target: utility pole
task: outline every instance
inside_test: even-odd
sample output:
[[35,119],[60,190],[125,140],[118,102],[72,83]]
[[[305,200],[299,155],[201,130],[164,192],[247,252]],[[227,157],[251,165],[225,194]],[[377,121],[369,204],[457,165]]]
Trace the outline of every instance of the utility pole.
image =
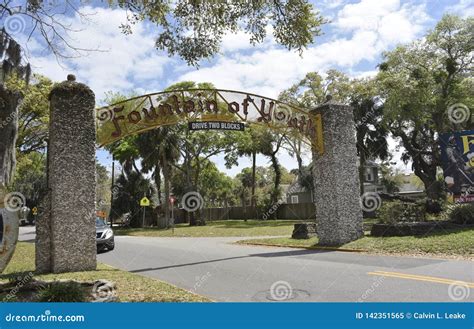
[[111,187],[111,199],[110,204],[109,217],[110,227],[113,228],[112,207],[112,206],[114,198],[114,191],[115,185],[114,187],[115,165],[115,158],[113,154],[112,156],[112,168]]

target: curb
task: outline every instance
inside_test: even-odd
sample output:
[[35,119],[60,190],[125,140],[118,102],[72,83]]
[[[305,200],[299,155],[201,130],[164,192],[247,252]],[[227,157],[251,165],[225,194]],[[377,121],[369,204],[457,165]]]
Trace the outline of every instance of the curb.
[[[272,247],[291,248],[296,249],[317,250],[328,250],[333,251],[350,252],[361,253],[365,253],[369,252],[369,251],[361,249],[357,249],[343,248],[318,246],[310,247],[304,247],[290,246],[278,244],[253,243],[241,242],[238,241],[234,243],[236,244],[243,245],[264,246]],[[244,241],[246,240],[241,240]]]
[[[433,259],[440,260],[438,259],[449,260],[474,261],[474,259],[462,257],[461,258],[455,257],[451,257],[443,255],[428,255],[430,254],[422,255],[403,254],[393,253],[379,253],[368,250],[360,249],[339,248],[319,246],[319,247],[311,246],[313,247],[303,247],[289,246],[277,244],[251,243],[241,243],[237,241],[232,244],[255,246],[277,247],[284,248],[301,249],[312,250],[326,250],[346,252],[359,253],[364,253],[368,255],[376,256],[383,255],[393,257],[408,257],[412,258]],[[244,239],[240,241],[245,241]]]

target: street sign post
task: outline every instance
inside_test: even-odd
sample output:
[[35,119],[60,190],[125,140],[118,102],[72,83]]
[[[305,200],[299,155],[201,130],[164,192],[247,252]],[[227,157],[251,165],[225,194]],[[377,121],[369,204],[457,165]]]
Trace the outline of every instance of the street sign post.
[[140,201],[140,206],[145,207],[151,206],[150,205],[150,201],[147,197],[143,197]]
[[143,207],[143,214],[142,223],[142,227],[144,227],[145,221],[146,206],[147,207],[151,206],[150,205],[150,201],[145,195],[140,201],[140,206]]

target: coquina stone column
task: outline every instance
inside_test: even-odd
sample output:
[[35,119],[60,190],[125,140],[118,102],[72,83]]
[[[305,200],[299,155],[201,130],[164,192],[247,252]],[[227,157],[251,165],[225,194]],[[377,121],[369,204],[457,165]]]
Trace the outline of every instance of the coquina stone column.
[[60,83],[50,93],[50,123],[48,149],[48,181],[49,193],[41,210],[41,218],[37,221],[36,256],[36,266],[38,272],[51,272],[55,273],[91,270],[96,269],[95,210],[95,189],[96,185],[95,164],[95,142],[96,138],[94,109],[95,105],[95,95],[85,84],[75,82],[74,75],[69,75],[67,81]]
[[318,150],[313,150],[313,173],[315,182],[315,197],[317,230],[319,245],[336,246],[358,239],[363,236],[362,213],[359,201],[360,190],[357,163],[356,138],[352,107],[336,103],[330,100],[310,112],[314,114],[321,114],[322,118],[324,146],[324,154],[319,154]]

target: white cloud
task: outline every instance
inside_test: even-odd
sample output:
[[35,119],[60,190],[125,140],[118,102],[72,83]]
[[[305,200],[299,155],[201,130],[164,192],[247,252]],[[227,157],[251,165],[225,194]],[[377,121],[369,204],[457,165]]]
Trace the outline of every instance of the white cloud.
[[221,47],[221,51],[225,52],[224,53],[237,51],[239,50],[251,48],[252,46],[250,43],[250,35],[245,33],[245,32],[240,31],[236,33],[229,33],[224,36],[222,42]]
[[117,9],[82,7],[81,12],[87,15],[89,19],[85,21],[77,16],[64,19],[64,23],[73,26],[80,31],[70,33],[71,41],[76,47],[94,50],[84,53],[79,57],[62,61],[60,66],[52,55],[44,56],[38,55],[39,48],[38,44],[29,45],[34,55],[30,60],[34,68],[35,72],[43,74],[55,80],[64,80],[68,73],[74,73],[80,81],[88,84],[95,91],[98,101],[102,98],[105,92],[110,90],[123,92],[127,92],[140,87],[159,84],[166,64],[169,64],[172,60],[164,54],[155,49],[154,36],[146,28],[146,23],[138,23],[133,26],[133,34],[129,35],[122,34],[118,26],[126,20],[125,11]]
[[350,32],[370,31],[378,34],[378,39],[377,48],[382,49],[395,44],[408,42],[417,37],[420,32],[424,30],[425,24],[429,21],[429,17],[426,13],[425,4],[417,5],[406,3],[402,5],[399,0],[388,0],[384,1],[370,0],[363,0],[358,3],[346,5],[338,14],[334,25],[340,31],[345,33]]
[[357,3],[345,5],[337,14],[337,19],[334,24],[337,27],[342,30],[349,31],[361,29],[370,30],[376,29],[380,20],[385,16],[399,9],[400,5],[399,0],[386,0],[382,1],[376,0],[363,0]]
[[344,2],[344,0],[324,0],[320,2],[316,2],[315,5],[317,7],[319,6],[325,9],[334,9],[340,7]]
[[[55,80],[64,80],[67,73],[75,73],[79,81],[87,83],[95,92],[99,101],[107,90],[126,92],[133,90],[140,93],[158,91],[170,83],[185,80],[213,82],[218,88],[242,90],[273,97],[299,80],[308,72],[317,71],[322,73],[330,68],[341,68],[353,76],[372,76],[380,53],[400,43],[408,42],[420,36],[430,21],[424,5],[416,5],[395,0],[362,0],[357,3],[345,4],[339,1],[324,1],[322,7],[330,9],[334,19],[325,27],[326,39],[320,38],[300,56],[276,45],[269,30],[268,37],[264,43],[255,47],[249,44],[249,35],[242,32],[234,34],[227,34],[224,38],[220,55],[208,64],[202,63],[203,67],[198,70],[188,67],[185,63],[157,51],[154,46],[154,35],[145,23],[136,24],[132,35],[124,36],[117,27],[126,20],[125,12],[119,9],[97,8],[85,7],[81,10],[93,13],[88,22],[84,22],[77,16],[71,18],[69,22],[83,30],[73,35],[76,45],[85,48],[99,48],[105,52],[91,52],[86,56],[66,61],[61,68],[52,56],[39,55],[37,42],[30,43],[30,47],[35,53],[31,60],[35,71],[46,75]],[[288,168],[294,168],[294,161],[283,154],[280,162]],[[357,69],[357,65],[365,61],[373,64],[370,70],[365,72]],[[460,0],[457,10],[468,8],[468,1]]]
[[447,8],[447,12],[453,13],[465,18],[469,17],[474,16],[474,4],[472,0],[460,0],[458,3]]
[[[314,71],[322,72],[336,66],[344,68],[349,71],[362,61],[374,61],[381,52],[401,42],[408,42],[416,38],[423,29],[428,17],[424,11],[424,6],[401,5],[397,0],[380,1],[372,0],[363,0],[359,3],[345,5],[338,13],[335,22],[327,27],[332,28],[333,37],[324,43],[312,46],[304,52],[302,58],[296,52],[290,52],[274,45],[262,48],[256,48],[251,52],[231,54],[227,53],[223,56],[219,56],[213,64],[199,70],[191,70],[181,75],[177,80],[212,81],[218,88],[234,89],[259,93],[275,98],[279,92],[301,79],[307,72]],[[242,34],[235,43],[236,48],[242,47],[244,40]],[[227,43],[226,50],[233,49]]]
[[[165,87],[167,82],[184,80],[211,81],[221,88],[249,90],[275,97],[282,90],[288,87],[310,71],[323,71],[336,65],[349,71],[363,60],[372,61],[385,49],[398,43],[410,41],[418,35],[427,19],[423,6],[401,5],[398,0],[377,1],[373,0],[363,0],[358,3],[343,5],[342,1],[324,3],[323,7],[340,8],[333,23],[328,26],[330,39],[323,43],[314,45],[305,51],[302,57],[297,54],[277,46],[271,36],[271,29],[267,31],[268,37],[263,44],[252,47],[249,42],[249,35],[242,32],[228,34],[224,37],[221,54],[209,65],[198,70],[188,67],[181,61],[174,60],[157,51],[154,46],[154,36],[143,22],[134,26],[134,34],[127,36],[123,35],[117,27],[126,20],[126,13],[119,9],[83,7],[81,11],[90,15],[87,21],[75,16],[65,21],[81,30],[71,36],[76,40],[74,44],[82,48],[99,49],[84,56],[67,61],[60,67],[52,56],[34,56],[30,59],[36,71],[57,80],[64,80],[67,73],[75,73],[79,80],[89,84],[100,99],[107,90],[127,92],[132,89],[151,91]],[[163,79],[164,68],[173,65],[173,74]],[[38,43],[30,43],[30,49],[38,54]]]

